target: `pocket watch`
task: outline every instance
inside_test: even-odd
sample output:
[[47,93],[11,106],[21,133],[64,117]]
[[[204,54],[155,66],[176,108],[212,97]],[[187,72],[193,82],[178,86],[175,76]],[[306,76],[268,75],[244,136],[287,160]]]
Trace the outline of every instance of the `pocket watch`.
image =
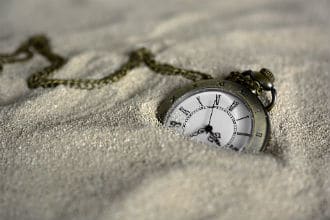
[[[274,105],[276,97],[276,91],[273,85],[274,77],[272,73],[266,69],[262,69],[256,73],[256,71],[232,72],[230,76],[224,80],[211,79],[199,81],[185,87],[173,91],[160,105],[158,109],[158,116],[160,121],[167,127],[194,140],[217,147],[228,148],[235,151],[256,152],[264,150],[266,144],[270,133],[270,125],[268,112]],[[266,91],[270,91],[272,97],[266,106],[263,103],[258,97],[264,94]]]
[[[259,71],[232,72],[225,80],[213,79],[211,75],[202,72],[176,67],[170,64],[156,61],[155,56],[151,51],[145,48],[140,48],[129,53],[129,59],[116,70],[103,78],[97,79],[62,79],[52,78],[55,72],[67,63],[67,59],[53,51],[49,39],[43,35],[37,35],[31,37],[20,45],[13,53],[0,54],[0,73],[3,68],[3,64],[27,61],[33,58],[35,52],[48,60],[51,64],[27,77],[27,84],[29,88],[34,89],[39,87],[52,88],[61,85],[88,90],[98,88],[119,81],[131,70],[144,64],[157,74],[182,76],[195,82],[190,85],[176,90],[165,99],[158,108],[158,119],[166,126],[194,140],[218,147],[230,148],[236,151],[258,152],[264,149],[270,133],[270,125],[268,113],[274,105],[276,98],[276,91],[273,85],[274,77],[270,71],[264,68]],[[259,98],[263,99],[267,92],[271,92],[271,100],[265,105]]]

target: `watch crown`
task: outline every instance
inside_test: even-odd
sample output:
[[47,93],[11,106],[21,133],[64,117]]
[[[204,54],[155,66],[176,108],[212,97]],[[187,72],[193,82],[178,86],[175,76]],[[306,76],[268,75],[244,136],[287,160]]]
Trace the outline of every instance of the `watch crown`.
[[273,73],[269,70],[265,68],[262,68],[259,72],[255,72],[253,71],[251,75],[252,79],[258,81],[265,90],[271,90],[273,88],[273,84],[275,80]]

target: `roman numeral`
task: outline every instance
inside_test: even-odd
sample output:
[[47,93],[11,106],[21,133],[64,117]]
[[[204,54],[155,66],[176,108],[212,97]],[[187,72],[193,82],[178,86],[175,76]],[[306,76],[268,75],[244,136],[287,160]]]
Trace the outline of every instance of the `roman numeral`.
[[236,107],[239,105],[239,101],[238,103],[235,99],[232,104],[229,106],[228,110],[231,111]]
[[256,135],[258,137],[262,137],[263,134],[261,132],[257,132]]
[[235,134],[245,136],[249,136],[250,138],[251,134],[247,133],[244,133],[238,132]]
[[249,116],[249,115],[246,116],[235,120],[237,121],[242,120],[250,117]]
[[189,116],[190,113],[191,112],[182,107],[180,107],[179,110],[187,116]]
[[240,151],[238,150],[240,149],[232,145],[230,145],[229,148],[236,151]]
[[221,95],[220,94],[216,94],[216,98],[214,102],[214,106],[218,106],[220,102],[220,99]]
[[204,106],[201,101],[199,96],[197,97],[196,98],[202,108]]

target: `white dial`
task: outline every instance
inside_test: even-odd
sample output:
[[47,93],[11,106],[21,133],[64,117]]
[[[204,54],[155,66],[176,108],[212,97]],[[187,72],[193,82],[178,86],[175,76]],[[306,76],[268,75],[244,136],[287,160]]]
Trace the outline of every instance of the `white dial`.
[[211,89],[207,90],[204,89],[182,97],[175,104],[166,115],[165,124],[166,126],[174,128],[179,132],[195,140],[218,147],[226,147],[238,151],[244,148],[249,142],[252,136],[253,124],[253,115],[249,107],[245,103],[244,101],[233,95],[224,91]]

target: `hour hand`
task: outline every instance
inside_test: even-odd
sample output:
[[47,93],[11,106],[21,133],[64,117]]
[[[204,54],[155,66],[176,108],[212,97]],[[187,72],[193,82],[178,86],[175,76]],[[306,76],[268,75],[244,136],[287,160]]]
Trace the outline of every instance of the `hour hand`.
[[191,134],[190,133],[190,137],[197,136],[201,134],[206,132],[205,128],[201,128],[199,129]]
[[221,139],[221,137],[220,133],[216,132],[215,133],[211,132],[210,131],[210,136],[208,137],[208,141],[212,142],[211,143],[215,142],[215,144],[218,144],[216,145],[221,146],[219,139],[220,137]]

